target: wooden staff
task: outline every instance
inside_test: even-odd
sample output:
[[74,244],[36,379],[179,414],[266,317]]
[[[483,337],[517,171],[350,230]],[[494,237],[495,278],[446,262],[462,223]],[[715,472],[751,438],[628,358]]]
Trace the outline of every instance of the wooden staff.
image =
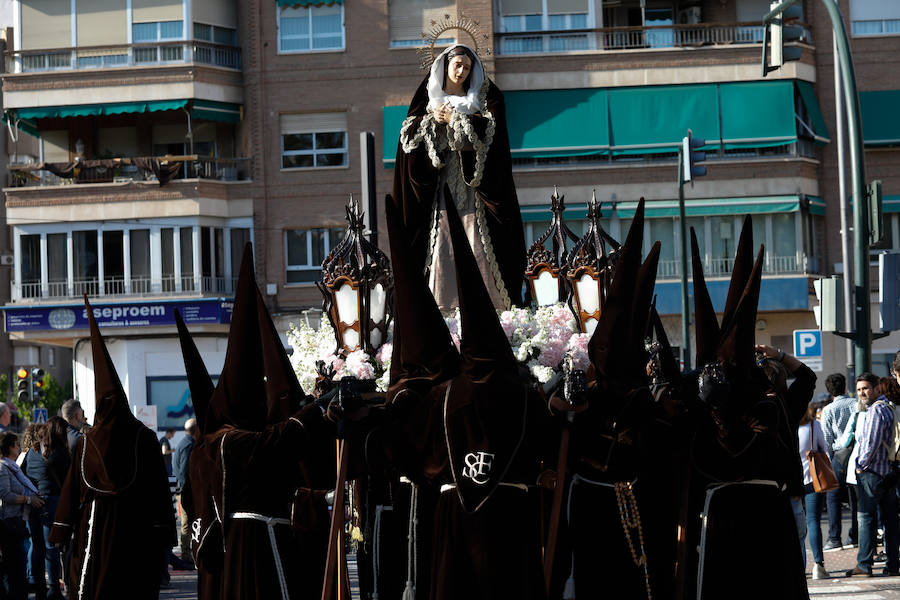
[[325,572],[321,600],[331,600],[334,589],[335,574],[337,570],[338,590],[337,600],[342,600],[343,593],[349,591],[349,581],[346,566],[346,554],[344,546],[343,531],[345,522],[343,505],[345,493],[344,487],[349,459],[344,440],[340,440],[335,443],[338,457],[338,472],[333,503]]
[[550,594],[551,582],[560,521],[561,508],[564,495],[570,436],[569,426],[574,413],[566,412],[566,422],[562,428],[556,473],[556,480],[551,511],[549,531],[544,556],[544,563],[543,567],[545,580],[545,587],[548,598]]

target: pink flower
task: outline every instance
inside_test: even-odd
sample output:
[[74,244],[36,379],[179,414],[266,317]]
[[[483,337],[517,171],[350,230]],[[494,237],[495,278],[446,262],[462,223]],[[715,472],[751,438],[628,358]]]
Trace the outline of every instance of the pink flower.
[[455,333],[451,333],[451,338],[453,342],[457,349],[458,350],[460,349],[461,341],[460,336]]
[[376,357],[377,361],[382,364],[382,365],[391,360],[393,351],[393,344],[390,342],[386,342],[381,346],[377,352]]
[[588,347],[590,339],[589,335],[585,333],[576,333],[571,336],[568,343],[568,350],[573,356],[575,368],[579,369],[586,370],[590,364],[588,352]]

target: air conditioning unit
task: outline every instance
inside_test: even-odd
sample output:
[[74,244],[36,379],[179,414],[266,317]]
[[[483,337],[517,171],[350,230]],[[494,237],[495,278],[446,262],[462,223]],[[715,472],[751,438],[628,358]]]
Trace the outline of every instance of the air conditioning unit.
[[10,266],[14,265],[14,254],[0,254],[0,265],[5,266]]
[[677,22],[680,24],[698,24],[702,22],[702,6],[692,6],[690,7],[685,7],[678,11],[678,17]]

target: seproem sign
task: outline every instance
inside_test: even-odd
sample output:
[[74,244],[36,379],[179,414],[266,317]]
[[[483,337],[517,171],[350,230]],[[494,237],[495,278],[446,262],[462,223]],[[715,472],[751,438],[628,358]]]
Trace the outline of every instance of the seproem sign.
[[[113,304],[92,304],[93,314],[101,328],[114,328],[164,326],[175,325],[174,309],[178,309],[186,324],[229,324],[234,301],[218,298],[180,301],[142,302]],[[85,329],[89,327],[87,309],[82,305],[58,305],[54,306],[3,306],[5,331],[57,331],[75,329]]]

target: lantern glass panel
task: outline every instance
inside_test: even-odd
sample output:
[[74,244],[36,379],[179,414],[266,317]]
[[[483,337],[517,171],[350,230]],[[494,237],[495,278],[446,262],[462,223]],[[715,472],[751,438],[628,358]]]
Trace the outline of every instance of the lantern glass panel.
[[[369,296],[369,309],[370,319],[376,324],[383,322],[385,314],[386,303],[387,295],[384,287],[381,283],[377,283],[370,291]],[[372,342],[373,346],[379,345]]]
[[542,306],[551,305],[559,302],[559,291],[558,278],[554,276],[549,269],[543,269],[540,273],[533,281],[537,305]]
[[359,299],[357,291],[348,283],[344,283],[335,294],[335,298],[337,306],[339,319],[344,324],[351,325],[359,321]]
[[382,342],[382,335],[381,331],[377,329],[373,329],[369,335],[369,340],[372,347],[376,349],[380,347]]
[[360,341],[358,332],[353,329],[345,329],[342,336],[344,345],[347,349],[352,350],[358,347]]
[[599,308],[599,285],[597,280],[589,274],[585,272],[576,283],[576,291],[579,301],[581,310],[586,313],[595,313]]
[[585,327],[586,333],[589,337],[593,335],[595,329],[597,328],[598,320],[593,318],[589,318],[585,323]]

